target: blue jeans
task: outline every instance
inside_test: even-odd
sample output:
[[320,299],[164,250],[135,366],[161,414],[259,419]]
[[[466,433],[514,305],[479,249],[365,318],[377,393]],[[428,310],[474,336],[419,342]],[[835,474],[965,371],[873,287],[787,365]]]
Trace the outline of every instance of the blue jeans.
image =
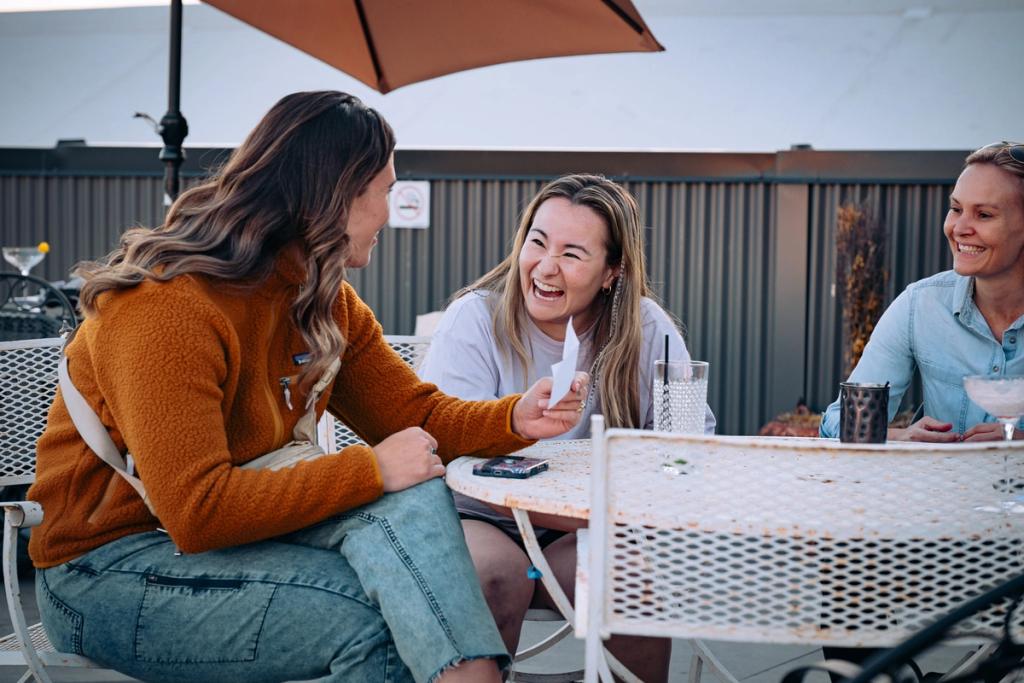
[[58,650],[82,654],[130,676],[149,681],[282,681],[289,680],[402,682],[431,680],[453,663],[479,658],[496,658],[502,668],[510,662],[480,588],[449,493],[442,479],[434,479],[297,532],[267,541],[191,555],[178,555],[168,536],[157,531],[120,538],[65,564],[37,572],[37,593],[42,622]]

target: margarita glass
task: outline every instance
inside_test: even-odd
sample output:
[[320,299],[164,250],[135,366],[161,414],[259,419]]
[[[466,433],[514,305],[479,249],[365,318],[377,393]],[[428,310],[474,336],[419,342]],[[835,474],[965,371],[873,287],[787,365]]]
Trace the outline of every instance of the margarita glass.
[[29,276],[31,269],[43,260],[47,251],[39,246],[28,246],[10,247],[6,246],[1,249],[5,260],[19,270],[22,276]]
[[[1024,377],[1001,377],[974,375],[963,378],[965,391],[972,401],[998,420],[1003,426],[1005,440],[1012,440],[1016,426],[1024,413]],[[1015,489],[1014,481],[1010,478],[1008,468],[1008,454],[1003,455],[1003,479],[1002,484],[1006,498],[996,507],[986,506],[978,509],[985,511],[999,511],[1017,513],[1024,513],[1024,505],[1013,498]]]

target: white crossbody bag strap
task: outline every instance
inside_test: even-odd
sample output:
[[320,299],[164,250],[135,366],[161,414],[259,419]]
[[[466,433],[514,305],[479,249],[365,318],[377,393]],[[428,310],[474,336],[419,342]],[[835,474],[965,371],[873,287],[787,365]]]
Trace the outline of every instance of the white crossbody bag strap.
[[306,412],[297,423],[293,431],[293,439],[297,441],[308,441],[316,444],[316,427],[317,419],[315,411],[316,404],[323,392],[334,379],[341,365],[340,359],[336,357],[318,381],[311,389],[306,402]]
[[94,453],[110,466],[136,490],[149,510],[155,514],[144,486],[140,479],[129,472],[126,459],[118,450],[101,421],[72,382],[67,369],[68,363],[67,357],[63,356],[58,367],[59,383],[64,401],[74,425],[85,442]]

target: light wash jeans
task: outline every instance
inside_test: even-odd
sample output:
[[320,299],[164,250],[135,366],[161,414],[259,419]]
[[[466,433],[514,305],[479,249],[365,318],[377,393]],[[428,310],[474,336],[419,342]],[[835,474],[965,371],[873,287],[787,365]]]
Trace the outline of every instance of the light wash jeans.
[[442,479],[433,479],[303,530],[273,540],[192,555],[178,555],[167,534],[151,532],[121,538],[62,565],[37,572],[37,594],[43,624],[53,644],[62,651],[83,654],[125,674],[148,681],[277,681],[309,679],[327,682],[398,682],[431,680],[451,664],[477,658],[497,658],[501,668],[510,662],[482,594],[449,493]]

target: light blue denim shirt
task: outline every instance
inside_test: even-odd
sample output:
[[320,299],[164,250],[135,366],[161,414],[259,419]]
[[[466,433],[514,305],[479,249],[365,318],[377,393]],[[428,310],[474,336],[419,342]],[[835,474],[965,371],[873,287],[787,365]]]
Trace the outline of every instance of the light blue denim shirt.
[[[1002,343],[997,342],[986,321],[973,301],[974,279],[946,271],[911,284],[890,305],[877,324],[858,364],[848,380],[852,382],[882,383],[890,382],[889,419],[893,419],[917,369],[921,373],[924,395],[924,414],[952,424],[955,431],[961,433],[981,422],[994,422],[995,418],[973,403],[964,390],[962,380],[966,375],[1024,376],[1024,354],[1018,354],[1019,344],[1024,343],[1024,315],[1003,332]],[[823,437],[837,437],[840,431],[838,399],[825,410],[820,429]]]

